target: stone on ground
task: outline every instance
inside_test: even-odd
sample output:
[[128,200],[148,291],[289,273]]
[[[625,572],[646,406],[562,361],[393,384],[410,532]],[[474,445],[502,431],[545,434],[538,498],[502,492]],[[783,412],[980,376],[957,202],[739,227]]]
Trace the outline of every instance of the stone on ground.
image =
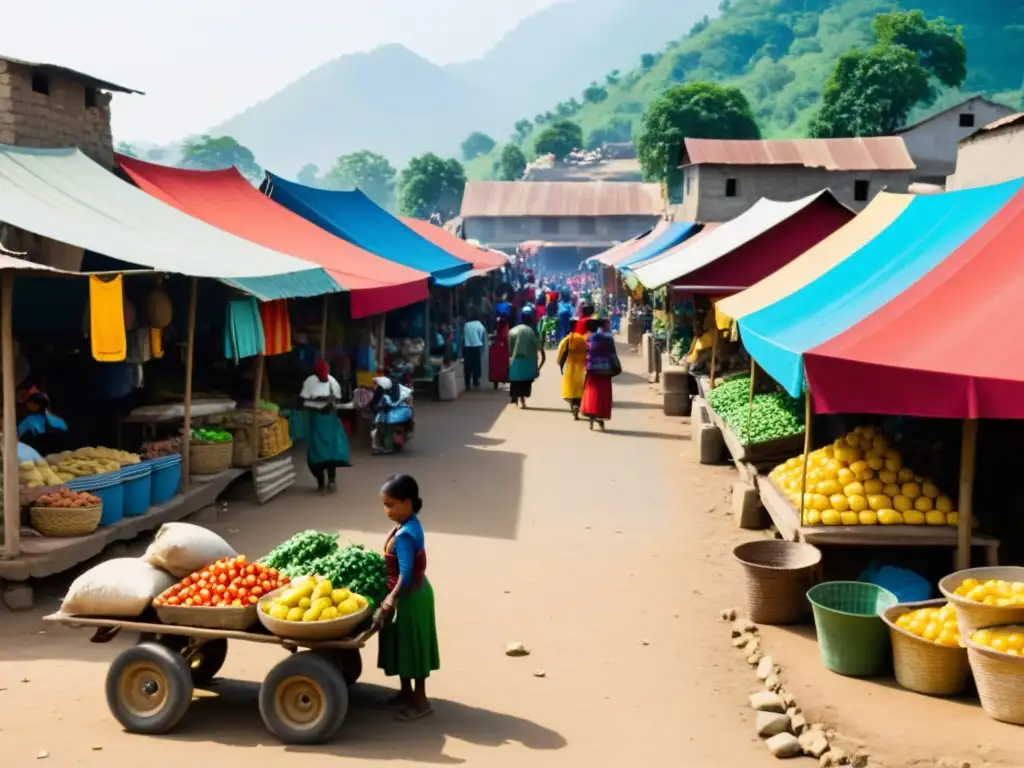
[[749,698],[751,708],[755,710],[764,712],[785,713],[784,701],[775,693],[766,690],[752,694]]
[[824,733],[819,730],[807,730],[798,736],[798,740],[804,753],[814,758],[819,758],[829,750],[829,743]]
[[764,656],[757,665],[756,674],[759,680],[764,681],[774,673],[774,662],[771,656]]
[[3,603],[10,611],[27,611],[33,608],[34,600],[32,587],[26,584],[17,583],[19,584],[10,584],[3,589]]
[[799,742],[795,736],[789,733],[780,733],[766,740],[766,745],[773,755],[778,758],[790,758],[801,754],[802,752]]
[[527,656],[531,653],[522,642],[511,642],[507,644],[505,651],[505,655],[511,657],[522,657]]
[[790,725],[790,720],[787,715],[778,713],[761,711],[757,713],[756,722],[756,728],[758,736],[765,738],[789,731]]

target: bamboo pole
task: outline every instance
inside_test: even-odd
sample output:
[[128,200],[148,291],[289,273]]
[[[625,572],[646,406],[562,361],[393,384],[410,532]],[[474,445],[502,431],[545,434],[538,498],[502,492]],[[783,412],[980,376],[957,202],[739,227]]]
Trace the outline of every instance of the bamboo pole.
[[188,309],[186,354],[185,363],[184,419],[183,436],[182,471],[181,489],[183,493],[188,491],[190,486],[190,452],[191,410],[194,349],[197,303],[198,278],[192,277],[191,282]]
[[[320,346],[320,355],[321,359],[326,361],[327,347],[328,322],[329,314],[329,294],[323,294],[321,331]],[[262,368],[262,361],[260,365]]]
[[748,406],[744,432],[749,443],[750,429],[752,418],[753,399],[755,392],[756,366],[756,361],[751,357],[750,384]]
[[714,330],[711,361],[710,366],[710,376],[709,389],[713,389],[715,386],[716,373],[717,355],[717,349],[719,338],[719,330],[716,322],[714,322]]
[[973,490],[975,474],[976,450],[978,423],[977,419],[965,419],[963,425],[959,482],[957,541],[958,545],[956,554],[957,570],[963,570],[971,567],[971,549],[973,521]]
[[429,295],[425,303],[425,313],[424,322],[425,326],[424,333],[424,346],[422,362],[423,367],[426,368],[430,362],[430,348],[431,344],[430,321],[431,298]]
[[259,460],[259,429],[258,418],[264,372],[265,354],[260,352],[256,358],[254,371],[253,384],[252,425],[250,434],[252,454],[251,466],[253,470],[253,480],[255,485],[256,479],[255,469]]
[[17,448],[16,403],[14,373],[14,345],[12,312],[14,272],[6,269],[3,274],[0,290],[0,311],[2,315],[0,344],[2,348],[3,439],[3,475],[4,541],[3,554],[5,558],[16,558],[21,552],[20,530],[21,524],[21,515]]
[[809,387],[805,390],[805,435],[803,456],[802,477],[800,489],[800,517],[799,522],[801,526],[804,524],[804,518],[808,468],[812,437],[812,396]]
[[377,353],[376,351],[378,373],[384,373],[385,369],[384,365],[385,349],[386,314],[382,313],[379,320],[377,338]]

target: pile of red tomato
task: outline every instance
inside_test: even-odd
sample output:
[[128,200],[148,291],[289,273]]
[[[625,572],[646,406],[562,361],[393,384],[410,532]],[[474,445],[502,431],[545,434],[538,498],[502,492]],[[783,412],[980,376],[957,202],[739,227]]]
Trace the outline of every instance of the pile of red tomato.
[[245,607],[256,604],[262,596],[289,583],[289,578],[274,569],[258,563],[248,563],[245,554],[231,558],[222,558],[200,571],[192,573],[154,599],[154,606],[221,607]]

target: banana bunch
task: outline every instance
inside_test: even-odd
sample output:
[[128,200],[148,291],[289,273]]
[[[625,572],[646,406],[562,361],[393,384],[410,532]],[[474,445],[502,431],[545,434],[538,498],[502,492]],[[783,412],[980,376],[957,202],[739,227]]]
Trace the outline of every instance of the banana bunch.
[[34,462],[30,461],[19,462],[19,483],[28,488],[35,488],[61,485],[64,482],[56,471],[45,461]]

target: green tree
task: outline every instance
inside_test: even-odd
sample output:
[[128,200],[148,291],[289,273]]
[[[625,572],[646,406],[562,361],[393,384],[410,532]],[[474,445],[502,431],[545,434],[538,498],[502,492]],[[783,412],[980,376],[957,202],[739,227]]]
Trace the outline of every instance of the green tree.
[[534,144],[535,153],[539,155],[554,154],[556,159],[562,160],[571,152],[584,146],[583,131],[577,123],[567,120],[561,120],[544,129],[536,138]]
[[698,82],[669,88],[649,106],[642,119],[637,139],[638,156],[645,178],[650,181],[666,182],[673,187],[679,176],[677,167],[682,143],[685,138],[760,139],[760,131],[750,105],[743,93],[737,88],[705,82]]
[[516,138],[520,141],[524,140],[529,133],[533,126],[532,122],[528,119],[521,119],[515,123],[514,128]]
[[525,156],[519,147],[512,143],[508,143],[502,148],[496,169],[496,176],[499,180],[508,181],[521,180],[527,164]]
[[619,69],[614,69],[606,75],[606,84],[609,86],[613,86],[617,85],[621,78],[621,74]]
[[358,189],[383,208],[393,211],[395,200],[395,188],[397,172],[385,156],[366,150],[360,151],[339,156],[333,165],[322,178],[320,183],[327,188],[336,189]]
[[459,161],[453,158],[445,160],[432,153],[426,153],[409,161],[409,165],[401,172],[399,201],[402,214],[428,220],[436,212],[444,221],[454,217],[460,209],[466,181],[465,172]]
[[166,159],[167,152],[164,148],[158,147],[153,147],[147,151],[147,159],[151,160],[158,163]]
[[902,127],[912,109],[921,104],[931,104],[936,98],[936,82],[949,87],[960,87],[966,77],[966,48],[961,27],[949,25],[943,18],[928,20],[920,10],[879,14],[872,22],[877,44],[868,51],[852,50],[841,56],[824,87],[819,108],[810,125],[810,134],[815,137],[828,138],[887,135]]
[[644,53],[641,57],[641,67],[645,72],[654,67],[658,59],[658,55],[651,53]]
[[606,123],[590,132],[587,138],[586,145],[587,149],[597,149],[608,143],[628,142],[632,137],[632,121],[622,116],[614,116]]
[[488,154],[496,147],[496,143],[493,138],[481,132],[477,131],[470,134],[461,146],[463,160],[468,162],[482,155]]
[[138,159],[141,153],[129,142],[122,141],[117,143],[115,150],[118,154],[129,157]]
[[606,89],[595,82],[593,82],[583,91],[583,98],[586,103],[598,104],[604,101],[608,98],[608,93]]
[[182,146],[182,155],[178,165],[183,168],[210,170],[222,169],[233,166],[249,179],[254,181],[260,179],[264,172],[256,162],[253,152],[230,136],[215,137],[208,135],[187,139]]
[[313,187],[317,186],[318,182],[319,169],[317,165],[309,163],[300,168],[296,178],[298,182],[304,185]]

